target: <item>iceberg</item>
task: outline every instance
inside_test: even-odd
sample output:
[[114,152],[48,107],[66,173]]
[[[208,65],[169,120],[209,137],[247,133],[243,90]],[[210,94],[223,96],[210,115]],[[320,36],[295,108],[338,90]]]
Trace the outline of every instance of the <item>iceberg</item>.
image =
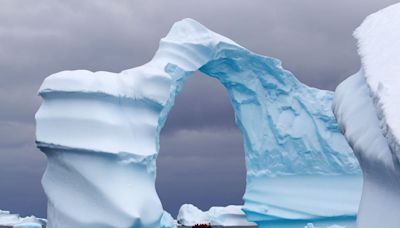
[[332,111],[333,92],[309,87],[303,84],[290,72],[283,68],[280,61],[274,58],[255,54],[231,40],[208,29],[192,19],[185,19],[175,23],[167,35],[160,41],[159,48],[152,59],[144,65],[117,73],[80,70],[59,72],[46,78],[39,90],[43,101],[36,115],[36,135],[37,147],[48,157],[48,164],[41,183],[48,198],[48,227],[160,227],[175,226],[164,211],[155,189],[156,167],[160,133],[175,99],[189,76],[198,71],[215,78],[227,89],[235,114],[235,121],[243,136],[247,174],[243,210],[248,220],[264,227],[271,225],[285,228],[287,223],[297,226],[312,222],[317,225],[350,224],[354,222],[361,193],[362,178],[358,162],[339,128]]
[[211,224],[211,219],[207,212],[202,211],[198,208],[191,204],[185,204],[180,207],[178,214],[177,219],[178,224],[180,224],[184,226],[193,226],[196,224]]
[[359,53],[361,57],[362,66],[360,71],[343,82],[337,87],[333,104],[333,110],[344,134],[353,149],[362,169],[364,181],[361,200],[357,220],[357,227],[363,228],[386,227],[398,227],[400,223],[399,213],[400,209],[400,149],[399,145],[400,131],[400,110],[399,106],[400,88],[400,61],[399,57],[400,49],[400,4],[396,4],[369,16],[355,32],[354,36],[358,41]]
[[178,214],[177,221],[180,224],[186,226],[193,226],[196,224],[211,224],[211,226],[256,226],[256,224],[251,222],[247,221],[245,214],[242,210],[242,206],[236,205],[231,205],[224,207],[211,207],[208,211],[204,212],[199,209],[193,205],[189,204],[185,204],[181,206]]
[[47,222],[46,219],[36,218],[35,216],[21,217],[17,214],[13,214],[8,211],[4,211],[0,210],[0,227],[4,227],[23,228],[40,228],[45,227]]

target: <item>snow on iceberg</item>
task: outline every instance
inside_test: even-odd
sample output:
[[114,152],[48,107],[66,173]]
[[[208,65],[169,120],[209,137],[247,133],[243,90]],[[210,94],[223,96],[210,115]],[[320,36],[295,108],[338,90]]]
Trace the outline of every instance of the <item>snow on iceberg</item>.
[[185,226],[193,226],[196,224],[209,224],[219,226],[255,226],[256,224],[248,221],[243,211],[241,210],[243,206],[232,205],[224,207],[212,207],[207,211],[204,212],[199,209],[193,205],[189,204],[185,204],[181,206],[177,219],[178,223]]
[[38,93],[44,100],[36,115],[37,126],[36,133],[38,147],[48,156],[48,165],[42,180],[43,187],[48,197],[48,213],[49,227],[95,227],[102,226],[125,227],[160,227],[164,212],[154,186],[156,174],[156,160],[159,149],[159,136],[168,114],[186,79],[198,70],[219,80],[228,91],[235,114],[236,123],[243,135],[247,172],[247,183],[243,208],[248,220],[263,225],[297,221],[304,225],[306,221],[329,221],[354,220],[361,190],[361,176],[357,160],[339,129],[331,109],[333,92],[308,87],[297,80],[293,74],[283,69],[279,60],[253,53],[227,38],[211,31],[192,19],[185,19],[174,24],[167,36],[160,41],[160,46],[151,61],[141,66],[118,73],[102,72],[92,72],[84,70],[65,71],[51,75],[44,81]]
[[399,145],[400,129],[400,110],[399,106],[400,84],[400,4],[396,4],[369,16],[355,32],[355,36],[358,40],[359,52],[362,62],[361,70],[341,83],[336,89],[333,110],[346,138],[352,147],[360,163],[363,173],[364,181],[361,201],[357,219],[357,227],[363,228],[386,227],[390,228],[398,227],[400,223],[400,149]]
[[8,211],[4,211],[0,210],[0,227],[6,226],[4,227],[23,228],[41,228],[46,226],[46,220],[44,219],[37,218],[34,216],[25,217],[21,217],[17,214],[12,214]]

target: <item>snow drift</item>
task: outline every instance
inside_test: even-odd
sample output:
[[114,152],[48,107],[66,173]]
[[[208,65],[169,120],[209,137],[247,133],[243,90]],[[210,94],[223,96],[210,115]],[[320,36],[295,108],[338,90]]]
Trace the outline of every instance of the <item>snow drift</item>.
[[400,223],[400,149],[399,145],[400,131],[400,109],[399,105],[400,89],[400,4],[396,4],[369,16],[355,32],[354,36],[358,39],[359,51],[362,62],[362,67],[360,71],[340,84],[335,93],[335,99],[333,107],[337,119],[340,124],[345,136],[353,148],[362,168],[364,180],[362,195],[357,222],[357,227],[363,228],[386,227],[390,228],[398,227]]
[[243,208],[248,220],[260,225],[294,223],[304,225],[306,220],[318,224],[338,224],[354,221],[361,189],[361,173],[356,159],[339,129],[331,109],[333,92],[308,87],[298,81],[293,74],[282,68],[280,60],[255,54],[237,44],[229,39],[211,31],[192,19],[185,19],[174,24],[167,36],[160,41],[160,46],[151,61],[141,66],[118,73],[102,72],[90,72],[85,70],[65,71],[49,76],[38,90],[43,102],[36,115],[37,125],[37,146],[48,156],[48,165],[42,180],[43,186],[48,198],[48,227],[158,227],[173,223],[164,212],[155,190],[156,160],[159,149],[159,135],[169,112],[186,79],[194,72],[198,70],[219,80],[228,91],[235,114],[236,123],[243,135],[247,172],[247,183]]

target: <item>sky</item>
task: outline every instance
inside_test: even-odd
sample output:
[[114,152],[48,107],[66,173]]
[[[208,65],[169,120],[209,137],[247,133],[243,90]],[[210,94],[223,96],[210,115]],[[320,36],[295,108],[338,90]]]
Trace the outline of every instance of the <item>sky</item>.
[[[338,0],[332,1],[310,0],[207,0],[197,1],[191,0],[147,1],[125,0],[116,1],[100,0],[0,0],[0,209],[27,215],[46,216],[46,198],[41,187],[40,180],[46,165],[46,158],[35,146],[35,128],[34,115],[41,101],[36,92],[47,75],[63,70],[86,69],[93,71],[101,70],[115,72],[141,65],[148,61],[157,49],[159,39],[165,36],[174,22],[189,17],[259,54],[275,57],[282,60],[284,68],[293,72],[299,80],[308,85],[322,89],[334,90],[339,83],[359,69],[360,65],[356,43],[351,34],[366,16],[397,1],[387,0]],[[156,187],[165,209],[175,215],[182,203],[191,203],[204,210],[215,205],[241,204],[245,186],[245,173],[244,154],[241,135],[234,123],[234,115],[225,90],[216,80],[198,73],[188,80],[182,92],[178,97],[161,134],[161,143]]]

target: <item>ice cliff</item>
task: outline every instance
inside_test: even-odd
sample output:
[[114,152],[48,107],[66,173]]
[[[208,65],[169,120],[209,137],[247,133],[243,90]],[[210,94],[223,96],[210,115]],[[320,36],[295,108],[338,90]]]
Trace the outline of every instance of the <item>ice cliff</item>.
[[364,181],[362,195],[356,227],[365,228],[386,227],[391,228],[399,227],[400,221],[400,149],[399,144],[400,140],[400,108],[399,104],[400,90],[400,4],[396,4],[369,16],[354,33],[358,43],[362,66],[360,71],[340,84],[336,90],[333,108],[345,136],[353,148],[362,168]]
[[51,75],[44,81],[38,93],[44,100],[36,115],[36,126],[37,146],[48,156],[48,165],[42,180],[43,187],[48,197],[48,227],[158,227],[173,223],[164,211],[155,190],[156,160],[159,149],[159,136],[168,114],[186,79],[194,72],[198,70],[219,80],[228,91],[235,114],[236,123],[243,135],[247,172],[247,182],[243,209],[248,220],[256,223],[261,227],[271,224],[278,226],[288,223],[304,225],[307,220],[317,225],[350,223],[355,218],[361,189],[360,169],[351,149],[339,129],[331,109],[333,93],[306,86],[296,79],[293,74],[282,68],[279,60],[253,53],[229,39],[211,31],[192,19],[185,19],[174,24],[167,36],[160,41],[159,48],[152,59],[144,65],[118,73],[102,72],[92,72],[84,70],[65,71]]

